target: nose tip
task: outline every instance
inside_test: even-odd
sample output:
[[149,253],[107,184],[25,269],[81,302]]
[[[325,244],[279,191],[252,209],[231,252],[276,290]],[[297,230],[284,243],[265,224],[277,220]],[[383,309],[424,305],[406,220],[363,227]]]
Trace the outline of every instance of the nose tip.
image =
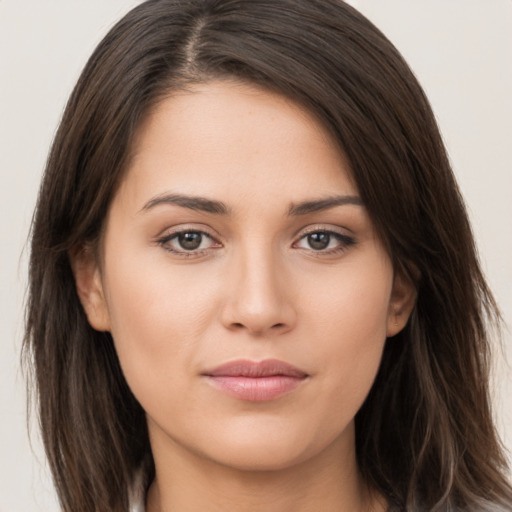
[[232,285],[222,312],[222,323],[228,329],[234,331],[245,331],[254,336],[265,336],[284,333],[292,329],[296,321],[296,314],[290,296],[286,280],[283,275],[278,272],[275,264],[271,262],[264,266],[260,263],[250,269],[246,263],[243,270],[232,275]]

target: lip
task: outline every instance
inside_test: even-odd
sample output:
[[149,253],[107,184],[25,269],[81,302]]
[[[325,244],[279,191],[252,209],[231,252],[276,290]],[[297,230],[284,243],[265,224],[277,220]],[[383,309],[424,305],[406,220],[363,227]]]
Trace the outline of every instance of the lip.
[[277,399],[293,391],[308,377],[307,373],[285,362],[274,359],[270,359],[257,362],[248,360],[236,360],[221,365],[211,370],[201,373],[212,386],[222,392],[242,400],[253,401],[268,401]]

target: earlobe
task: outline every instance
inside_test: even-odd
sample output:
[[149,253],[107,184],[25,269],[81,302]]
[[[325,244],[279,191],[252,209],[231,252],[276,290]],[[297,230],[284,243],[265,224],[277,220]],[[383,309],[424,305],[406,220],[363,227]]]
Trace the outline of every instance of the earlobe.
[[412,282],[401,274],[396,273],[394,279],[392,292],[389,306],[387,328],[387,337],[392,337],[399,333],[406,325],[413,309],[416,299],[416,288]]
[[105,298],[99,265],[93,250],[88,246],[81,246],[70,251],[69,256],[78,295],[87,317],[90,324],[93,328],[99,331],[110,331],[110,321],[107,304]]

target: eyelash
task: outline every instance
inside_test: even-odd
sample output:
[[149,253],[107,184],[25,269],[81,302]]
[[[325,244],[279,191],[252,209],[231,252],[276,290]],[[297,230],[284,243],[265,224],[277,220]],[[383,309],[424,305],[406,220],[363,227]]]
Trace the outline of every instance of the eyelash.
[[[319,227],[314,227],[303,233],[298,240],[292,245],[296,246],[300,242],[307,239],[310,235],[328,235],[330,244],[332,238],[336,239],[338,243],[337,246],[329,249],[322,249],[316,250],[312,248],[304,248],[304,250],[312,252],[314,256],[320,257],[340,254],[352,246],[356,244],[356,240],[352,237],[334,230],[327,229]],[[296,248],[303,249],[298,247]]]
[[[157,242],[163,249],[177,256],[185,258],[204,256],[209,250],[221,247],[221,243],[208,233],[199,229],[181,229],[166,235],[158,239]],[[357,243],[354,238],[336,231],[318,227],[315,227],[301,234],[297,241],[293,243],[292,247],[310,252],[317,257],[340,254]],[[201,249],[197,249],[187,250],[183,248],[177,249],[169,245],[172,241],[185,234],[200,235],[202,238],[199,244],[202,244],[205,237],[212,241],[214,245]],[[318,249],[298,247],[299,242],[307,239],[310,235],[327,235],[329,238],[328,243],[329,245],[334,237],[338,243],[336,247],[328,249]]]
[[[176,239],[181,235],[191,234],[200,235],[204,240],[205,236],[220,247],[220,243],[216,241],[214,237],[202,230],[198,229],[182,229],[173,232],[158,239],[157,242],[163,249],[177,256],[186,258],[202,256],[213,247],[206,247],[208,248],[189,250],[183,249],[176,249],[169,245],[169,243]],[[202,245],[203,240],[201,240]]]

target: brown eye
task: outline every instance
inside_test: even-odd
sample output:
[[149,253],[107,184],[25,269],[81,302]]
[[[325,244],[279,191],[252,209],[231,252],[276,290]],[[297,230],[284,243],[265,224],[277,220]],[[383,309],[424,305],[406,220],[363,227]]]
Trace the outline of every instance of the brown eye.
[[176,238],[179,245],[181,249],[188,251],[196,250],[199,249],[203,240],[203,234],[199,232],[184,232],[178,234]]
[[329,255],[333,255],[343,251],[356,243],[355,239],[339,232],[330,230],[317,230],[304,234],[294,245],[294,247],[311,251],[321,254]]
[[184,230],[180,231],[177,231],[158,240],[158,243],[165,249],[178,255],[186,255],[191,256],[201,254],[208,250],[220,247],[220,244],[205,232],[193,230]]
[[317,250],[322,250],[326,249],[329,245],[331,240],[331,236],[329,233],[321,232],[315,232],[307,235],[307,240],[308,244],[312,249]]

